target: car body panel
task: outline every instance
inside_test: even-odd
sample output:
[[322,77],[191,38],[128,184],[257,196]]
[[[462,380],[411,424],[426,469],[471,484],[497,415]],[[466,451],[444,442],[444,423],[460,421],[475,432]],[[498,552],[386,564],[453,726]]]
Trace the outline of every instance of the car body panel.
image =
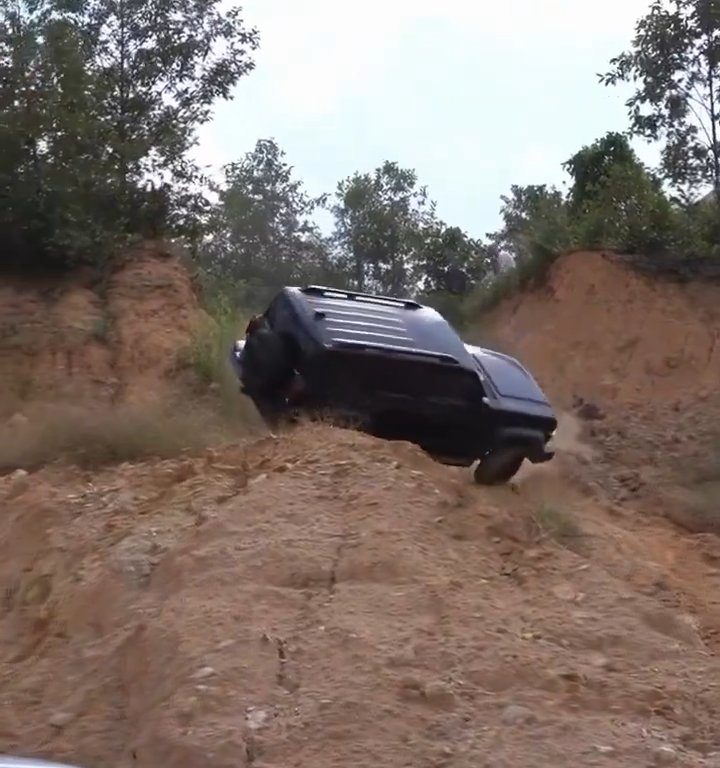
[[473,362],[463,342],[443,317],[434,309],[410,301],[311,286],[307,288],[285,288],[284,294],[309,323],[318,341],[326,348],[376,349],[427,357],[433,357],[444,362],[472,369]]
[[467,344],[466,348],[476,362],[485,391],[485,396],[491,406],[498,410],[515,411],[542,418],[555,419],[552,407],[539,385],[527,369],[516,359],[508,355],[477,346]]

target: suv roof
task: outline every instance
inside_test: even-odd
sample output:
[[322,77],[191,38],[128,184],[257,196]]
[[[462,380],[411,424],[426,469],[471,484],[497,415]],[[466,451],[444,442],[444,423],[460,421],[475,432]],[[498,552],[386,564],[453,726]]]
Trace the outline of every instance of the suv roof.
[[302,288],[286,288],[285,292],[291,300],[311,321],[324,346],[332,348],[383,350],[433,358],[441,362],[473,369],[473,362],[463,342],[446,320],[436,311],[415,301],[312,285]]

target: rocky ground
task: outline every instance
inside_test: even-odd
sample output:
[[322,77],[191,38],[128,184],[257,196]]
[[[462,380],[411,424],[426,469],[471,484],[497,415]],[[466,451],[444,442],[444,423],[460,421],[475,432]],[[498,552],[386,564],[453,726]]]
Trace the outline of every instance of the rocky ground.
[[[339,766],[720,765],[718,718],[720,671],[708,625],[673,579],[664,534],[612,506],[589,499],[562,476],[577,454],[566,453],[552,469],[528,470],[514,488],[487,490],[471,486],[465,473],[439,467],[410,447],[389,445],[347,432],[316,427],[195,458],[117,467],[92,475],[57,467],[4,478],[0,573],[3,589],[0,732],[5,751],[52,756],[84,765]],[[720,569],[708,561],[702,574],[706,593],[720,587]]]

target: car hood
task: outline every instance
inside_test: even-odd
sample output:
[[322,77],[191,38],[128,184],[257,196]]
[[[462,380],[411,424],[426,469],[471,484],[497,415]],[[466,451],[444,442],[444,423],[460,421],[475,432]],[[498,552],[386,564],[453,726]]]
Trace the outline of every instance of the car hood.
[[530,372],[518,361],[512,357],[498,352],[477,346],[465,344],[467,350],[474,360],[488,398],[494,401],[501,407],[508,410],[515,410],[545,416],[552,416],[551,407],[546,396]]

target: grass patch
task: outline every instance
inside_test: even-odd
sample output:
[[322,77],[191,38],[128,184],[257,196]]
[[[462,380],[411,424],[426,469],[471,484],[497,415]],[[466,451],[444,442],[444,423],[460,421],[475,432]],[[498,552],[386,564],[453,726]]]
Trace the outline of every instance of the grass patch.
[[85,408],[68,405],[46,409],[42,414],[36,413],[23,425],[16,427],[5,427],[0,433],[0,471],[8,471],[20,468],[30,470],[54,461],[61,460],[86,468],[93,468],[105,465],[154,458],[171,458],[187,452],[194,452],[231,437],[231,432],[223,422],[204,409],[189,409],[186,403],[178,406],[123,406],[104,408]]
[[205,300],[205,315],[196,326],[187,345],[179,354],[179,366],[190,370],[201,391],[195,394],[205,399],[210,407],[228,424],[237,427],[260,428],[262,423],[251,401],[240,393],[238,380],[230,363],[230,354],[233,343],[244,336],[244,332],[251,313],[237,309],[226,294],[217,293]]
[[196,326],[186,348],[181,352],[182,362],[190,366],[202,384],[221,384],[224,380],[224,373],[227,367],[230,350],[234,341],[241,336],[248,319],[235,311],[227,299],[220,297],[209,305],[207,313]]
[[533,516],[534,520],[542,535],[551,538],[560,544],[575,551],[580,547],[585,535],[582,529],[568,513],[552,504],[542,503],[536,510]]

